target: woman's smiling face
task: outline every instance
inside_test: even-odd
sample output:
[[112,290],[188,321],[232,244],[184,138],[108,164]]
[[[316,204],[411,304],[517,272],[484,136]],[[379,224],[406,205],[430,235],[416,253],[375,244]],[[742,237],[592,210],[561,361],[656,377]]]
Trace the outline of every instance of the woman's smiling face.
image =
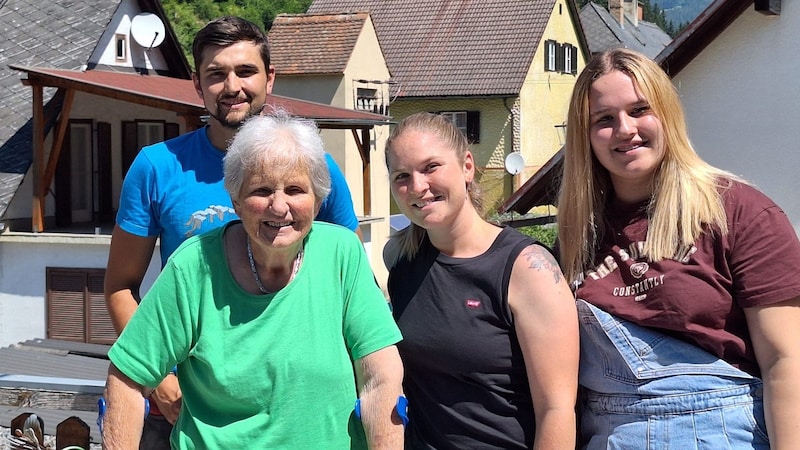
[[603,167],[609,171],[614,188],[618,195],[629,198],[648,197],[652,191],[652,180],[665,155],[662,123],[652,110],[648,101],[641,94],[631,77],[621,71],[613,71],[599,77],[592,83],[589,94],[589,105],[590,123],[589,136],[593,153]]
[[444,145],[434,133],[410,129],[396,138],[387,154],[392,194],[400,210],[414,223],[426,229],[441,225],[449,225],[470,201],[466,186],[474,178],[474,167],[471,154],[467,152],[464,162],[460,160],[455,150]]

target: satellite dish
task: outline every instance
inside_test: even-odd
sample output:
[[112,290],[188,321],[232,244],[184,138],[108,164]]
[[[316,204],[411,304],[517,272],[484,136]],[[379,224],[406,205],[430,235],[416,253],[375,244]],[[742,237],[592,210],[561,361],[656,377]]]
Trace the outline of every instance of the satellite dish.
[[512,175],[515,175],[519,173],[523,170],[525,166],[525,162],[523,156],[518,152],[512,152],[507,155],[505,159],[505,170]]
[[135,16],[132,20],[130,30],[131,35],[134,41],[142,47],[148,50],[161,44],[165,38],[165,28],[164,24],[156,14],[150,13],[142,13]]

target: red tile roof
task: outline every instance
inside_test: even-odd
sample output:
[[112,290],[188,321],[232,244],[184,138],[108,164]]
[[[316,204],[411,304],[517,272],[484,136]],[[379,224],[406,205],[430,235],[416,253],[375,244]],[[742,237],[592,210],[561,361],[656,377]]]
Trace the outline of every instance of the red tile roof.
[[314,0],[307,13],[340,13],[344,11],[368,11],[373,21],[390,71],[400,86],[399,97],[517,95],[520,91],[535,52],[555,4],[555,0],[470,0],[450,1],[428,0]]
[[360,34],[369,16],[364,13],[349,13],[330,15],[293,15],[281,14],[275,20],[269,34],[272,65],[275,65],[277,75],[318,74],[342,74],[345,69]]
[[[13,69],[27,72],[29,83],[57,87],[70,88],[94,94],[155,107],[180,113],[200,115],[204,114],[204,107],[195,90],[192,81],[156,75],[143,75],[127,72],[116,72],[100,70],[79,71],[36,67],[12,66]],[[315,120],[321,128],[346,128],[350,125],[355,126],[370,126],[388,123],[389,117],[377,114],[335,107],[313,102],[274,95],[269,95],[266,104],[282,108],[297,116]]]

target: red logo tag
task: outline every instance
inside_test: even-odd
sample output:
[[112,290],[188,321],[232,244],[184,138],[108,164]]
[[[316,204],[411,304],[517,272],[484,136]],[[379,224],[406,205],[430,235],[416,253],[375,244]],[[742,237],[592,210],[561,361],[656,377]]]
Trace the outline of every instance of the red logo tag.
[[467,299],[465,303],[468,308],[478,308],[481,306],[481,302],[478,300],[471,299]]

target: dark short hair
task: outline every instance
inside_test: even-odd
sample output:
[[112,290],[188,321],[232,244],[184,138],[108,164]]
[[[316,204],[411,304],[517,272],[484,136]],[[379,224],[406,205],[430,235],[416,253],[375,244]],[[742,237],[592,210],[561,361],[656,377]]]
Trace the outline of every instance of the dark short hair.
[[205,25],[196,35],[192,44],[192,53],[195,65],[195,70],[199,72],[198,68],[205,50],[210,47],[227,47],[243,41],[253,42],[259,49],[265,68],[270,68],[270,55],[267,35],[259,26],[243,18],[234,16],[227,16],[215,19]]

